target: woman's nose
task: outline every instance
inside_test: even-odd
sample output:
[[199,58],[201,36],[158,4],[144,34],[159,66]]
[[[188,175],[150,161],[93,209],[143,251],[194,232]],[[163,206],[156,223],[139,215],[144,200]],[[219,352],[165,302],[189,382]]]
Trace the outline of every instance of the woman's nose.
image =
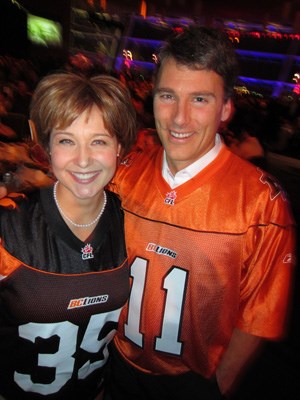
[[83,168],[89,165],[90,159],[90,150],[85,146],[80,146],[77,151],[77,162],[80,167]]

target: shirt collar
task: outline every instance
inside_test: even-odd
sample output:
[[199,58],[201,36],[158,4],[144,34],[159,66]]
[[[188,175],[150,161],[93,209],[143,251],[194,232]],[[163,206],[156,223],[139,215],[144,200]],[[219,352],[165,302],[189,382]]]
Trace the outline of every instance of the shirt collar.
[[220,151],[223,146],[223,143],[219,134],[216,134],[214,147],[203,156],[185,168],[179,171],[174,175],[173,175],[168,166],[166,158],[166,154],[164,150],[163,157],[162,174],[164,178],[171,188],[174,188],[186,182],[195,176],[216,158]]

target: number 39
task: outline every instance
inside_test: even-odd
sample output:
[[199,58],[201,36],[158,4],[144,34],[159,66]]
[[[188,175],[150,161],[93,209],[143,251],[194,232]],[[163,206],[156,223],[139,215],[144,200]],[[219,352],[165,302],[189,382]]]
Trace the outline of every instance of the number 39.
[[[52,383],[48,384],[37,383],[33,382],[30,375],[17,372],[13,373],[15,381],[24,391],[38,393],[44,395],[48,395],[58,392],[71,378],[73,373],[75,362],[74,355],[76,351],[78,328],[79,327],[70,322],[66,321],[64,322],[44,324],[36,323],[29,323],[19,327],[19,333],[20,337],[34,342],[37,337],[47,339],[55,335],[59,336],[59,347],[57,352],[52,354],[38,354],[38,367],[46,367],[55,368],[55,378]],[[80,348],[90,353],[98,353],[103,346],[103,353],[101,359],[92,363],[88,360],[78,371],[78,379],[84,379],[95,370],[101,367],[106,363],[108,356],[108,351],[107,346],[114,336],[115,330],[111,330],[104,339],[98,340],[100,329],[104,326],[107,321],[117,322],[120,310],[116,310],[108,314],[96,314],[91,317],[85,333],[81,343]]]

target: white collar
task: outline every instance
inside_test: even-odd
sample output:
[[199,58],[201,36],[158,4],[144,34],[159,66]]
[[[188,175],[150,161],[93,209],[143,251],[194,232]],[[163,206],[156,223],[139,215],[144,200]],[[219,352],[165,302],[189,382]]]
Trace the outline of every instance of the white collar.
[[174,188],[186,182],[195,176],[216,158],[220,151],[223,146],[223,143],[219,134],[217,132],[215,139],[215,143],[214,147],[210,150],[203,156],[185,168],[179,171],[174,175],[172,173],[169,168],[167,163],[165,150],[163,154],[162,175],[171,188]]

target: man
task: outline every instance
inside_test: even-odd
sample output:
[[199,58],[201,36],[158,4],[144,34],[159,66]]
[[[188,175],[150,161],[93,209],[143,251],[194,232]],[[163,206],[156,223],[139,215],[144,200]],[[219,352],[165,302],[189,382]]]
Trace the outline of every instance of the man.
[[265,339],[280,339],[284,334],[290,296],[294,254],[294,224],[286,198],[280,187],[262,170],[239,158],[227,149],[217,133],[220,123],[227,120],[232,111],[231,97],[237,74],[237,63],[234,51],[228,39],[219,31],[202,27],[190,27],[171,37],[162,48],[159,57],[160,61],[154,85],[154,114],[157,132],[163,146],[155,146],[150,150],[133,152],[120,167],[112,185],[121,198],[125,214],[125,229],[131,272],[131,294],[127,305],[122,312],[112,351],[110,389],[110,398],[135,400],[152,399],[216,399],[231,395],[247,366],[257,353]]

